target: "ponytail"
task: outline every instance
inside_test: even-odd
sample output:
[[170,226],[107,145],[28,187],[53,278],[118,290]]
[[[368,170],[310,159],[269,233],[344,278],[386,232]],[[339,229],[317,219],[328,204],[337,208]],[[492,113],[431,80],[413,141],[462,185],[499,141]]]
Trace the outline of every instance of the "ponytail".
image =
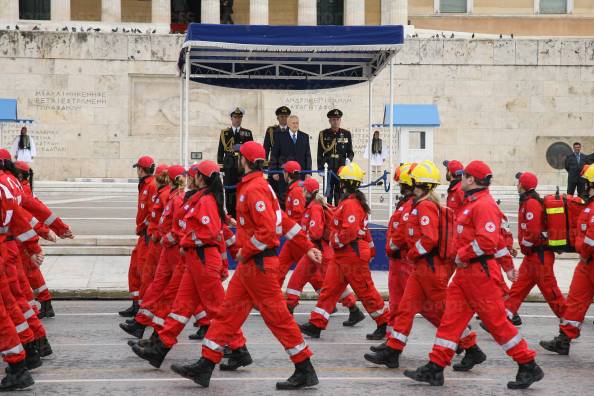
[[367,214],[370,214],[371,211],[369,206],[367,202],[365,194],[359,190],[356,190],[352,193],[354,196],[359,202]]
[[226,215],[224,205],[224,189],[222,181],[219,172],[214,172],[210,177],[202,176],[207,186],[208,193],[213,195],[216,201],[219,213],[221,220],[224,224],[226,220]]

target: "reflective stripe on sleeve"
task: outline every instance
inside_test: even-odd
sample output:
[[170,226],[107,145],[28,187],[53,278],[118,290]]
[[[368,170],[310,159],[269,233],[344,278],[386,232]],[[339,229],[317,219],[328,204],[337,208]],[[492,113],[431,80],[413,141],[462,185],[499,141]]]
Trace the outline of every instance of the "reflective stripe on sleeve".
[[335,242],[337,246],[337,247],[341,248],[345,246],[340,242],[340,241],[337,234],[336,236],[335,234]]
[[383,309],[373,312],[369,313],[369,314],[372,318],[376,318],[380,316],[385,313],[385,308],[381,308]]
[[23,315],[25,319],[28,319],[34,316],[35,314],[34,310],[32,309],[28,309],[30,310],[26,311]]
[[358,231],[358,235],[361,236],[365,236],[366,234],[367,233],[363,230],[359,229]]
[[176,241],[171,232],[168,232],[166,236],[168,241],[171,243],[175,243]]
[[16,239],[17,239],[21,242],[25,242],[31,239],[36,236],[36,232],[34,230],[30,230],[28,231],[23,233],[17,236]]
[[57,218],[57,215],[56,215],[52,213],[44,222],[44,223],[46,226],[50,226]]
[[23,352],[24,350],[21,344],[19,344],[14,347],[3,351],[1,352],[0,353],[2,356],[13,355],[17,355]]
[[293,289],[287,288],[286,291],[287,295],[288,294],[299,296],[301,295],[301,291]]
[[569,325],[578,329],[581,329],[582,325],[582,322],[575,321],[569,320],[562,318],[561,323],[561,325]]
[[594,240],[586,236],[584,239],[584,241],[587,245],[592,246],[594,246]]
[[504,247],[504,248],[498,250],[494,255],[495,258],[501,258],[506,256],[510,253],[509,252],[507,248],[508,247]]
[[510,349],[516,346],[522,341],[522,337],[520,333],[517,333],[512,339],[505,343],[501,345],[502,349],[507,352]]
[[223,349],[223,347],[212,341],[206,338],[202,341],[202,345],[207,348],[212,349],[210,350],[221,352]]
[[405,335],[394,330],[392,330],[390,334],[392,338],[393,338],[405,344],[407,343],[408,337]]
[[195,318],[195,320],[199,320],[207,316],[207,315],[206,311],[202,311],[200,312],[194,316]]
[[42,286],[38,288],[33,290],[35,294],[38,294],[46,290],[48,290],[48,288],[46,284],[42,285]]
[[339,300],[341,300],[349,296],[349,294],[350,296],[352,292],[351,290],[347,288],[344,292],[340,295]]
[[258,250],[263,251],[267,249],[267,245],[257,240],[255,236],[250,237],[250,241]]
[[415,244],[415,246],[419,253],[419,254],[423,255],[428,253],[427,252],[426,249],[422,246],[420,238]]
[[168,317],[170,317],[175,320],[184,325],[189,321],[189,318],[185,317],[181,315],[176,314],[172,312],[170,313],[169,313]]
[[440,346],[443,347],[456,351],[457,349],[457,345],[456,343],[449,340],[444,339],[440,338],[435,338],[434,345]]
[[236,237],[234,234],[231,238],[227,239],[225,243],[227,247],[228,247],[236,243]]
[[472,239],[471,246],[476,256],[480,256],[484,255],[484,251],[480,248],[477,241]]
[[142,314],[148,317],[149,318],[153,318],[154,316],[154,314],[150,311],[146,309],[142,308],[140,310],[139,308],[138,314]]
[[395,251],[399,250],[398,246],[396,244],[395,245],[391,239],[389,245],[391,250],[394,251]]
[[16,326],[15,327],[16,332],[19,333],[20,333],[30,328],[27,321],[24,321],[24,322]]
[[6,210],[5,215],[4,225],[8,225],[10,222],[12,218],[13,212],[13,210]]
[[324,310],[318,307],[315,307],[313,311],[313,312],[318,313],[318,314],[323,316],[326,320],[328,320],[330,316],[330,314]]
[[301,232],[301,227],[299,224],[295,224],[285,235],[285,238],[289,240],[290,240],[299,233],[300,230]]
[[31,227],[35,227],[39,222],[39,220],[37,218],[33,217],[32,219],[31,217],[30,223],[29,223]]
[[164,326],[165,322],[164,319],[156,316],[155,315],[152,319],[152,322],[157,325],[162,326]]
[[459,338],[463,338],[469,336],[471,332],[471,330],[469,326],[467,326],[462,333],[461,337]]
[[305,341],[304,342],[292,348],[286,349],[286,353],[287,352],[289,356],[294,356],[298,354],[307,348]]
[[138,297],[139,295],[139,291],[133,291],[130,293],[132,297]]
[[522,245],[528,247],[532,247],[534,244],[533,243],[528,241],[524,239],[521,242]]
[[195,232],[192,232],[191,235],[192,240],[194,241],[196,246],[199,247],[203,246],[204,244],[201,240],[197,238]]

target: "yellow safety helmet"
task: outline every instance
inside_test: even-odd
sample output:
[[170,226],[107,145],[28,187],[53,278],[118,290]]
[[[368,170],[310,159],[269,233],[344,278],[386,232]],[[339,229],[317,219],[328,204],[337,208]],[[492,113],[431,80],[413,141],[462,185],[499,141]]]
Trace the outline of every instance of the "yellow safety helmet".
[[365,175],[365,173],[357,163],[351,162],[350,164],[342,167],[341,168],[338,175],[341,180],[350,180],[355,181],[361,183]]
[[585,165],[580,176],[584,179],[589,183],[594,183],[594,166],[592,165]]
[[409,186],[412,187],[413,185],[412,179],[410,174],[410,170],[413,165],[413,163],[407,162],[397,167],[394,177],[394,181],[395,181],[400,184],[404,184]]
[[416,184],[440,184],[441,180],[441,174],[437,166],[430,160],[426,160],[419,163],[412,169],[410,174],[412,178]]

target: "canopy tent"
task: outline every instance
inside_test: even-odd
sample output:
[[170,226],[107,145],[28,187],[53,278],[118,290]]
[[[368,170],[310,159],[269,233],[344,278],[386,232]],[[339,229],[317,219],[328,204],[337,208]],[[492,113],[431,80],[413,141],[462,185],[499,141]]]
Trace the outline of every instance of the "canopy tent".
[[212,85],[243,89],[312,90],[341,87],[364,82],[369,83],[369,124],[371,133],[372,81],[386,65],[390,64],[390,80],[391,102],[393,104],[392,75],[392,59],[403,43],[403,26],[271,26],[202,24],[194,23],[189,26],[179,58],[181,114],[180,130],[181,162],[188,166],[189,101],[189,81]]

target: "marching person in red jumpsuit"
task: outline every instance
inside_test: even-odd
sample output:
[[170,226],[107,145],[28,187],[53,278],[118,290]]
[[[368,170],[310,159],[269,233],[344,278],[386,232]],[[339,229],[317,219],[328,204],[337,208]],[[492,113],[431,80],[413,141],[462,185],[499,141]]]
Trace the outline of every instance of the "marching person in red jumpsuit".
[[[406,258],[414,267],[407,283],[393,322],[393,329],[389,335],[385,348],[380,348],[374,353],[364,354],[365,359],[373,363],[385,365],[391,368],[399,368],[399,357],[406,345],[416,313],[419,313],[435,326],[439,326],[445,307],[447,285],[454,271],[453,264],[438,255],[440,231],[440,211],[443,210],[434,191],[441,181],[440,172],[432,161],[423,161],[410,169],[413,186],[414,199],[406,225],[407,243],[408,248]],[[460,364],[454,365],[455,371],[467,371],[486,360],[486,356],[476,344],[476,335],[468,329],[464,331],[461,347],[466,351],[465,357]]]
[[[306,234],[308,239],[321,251],[322,259],[319,263],[311,259],[308,255],[304,255],[298,263],[288,283],[286,291],[287,305],[292,313],[298,304],[304,285],[310,283],[316,292],[320,293],[327,270],[328,263],[334,259],[333,251],[329,245],[330,226],[329,221],[332,216],[330,212],[332,210],[326,202],[324,197],[319,192],[319,182],[313,178],[309,178],[304,181],[304,189],[306,205],[306,209],[302,219],[301,227]],[[339,301],[350,311],[349,319],[342,324],[348,326],[353,326],[364,319],[364,315],[356,305],[356,299],[351,291],[347,289],[344,297]]]
[[387,324],[389,317],[389,311],[385,306],[383,299],[375,287],[369,267],[371,256],[370,238],[367,226],[370,209],[363,193],[358,190],[365,174],[356,163],[352,163],[340,169],[341,188],[343,192],[343,198],[335,212],[334,223],[329,240],[334,252],[334,260],[328,267],[321,294],[308,322],[300,326],[302,332],[313,338],[319,338],[322,330],[326,328],[330,315],[349,284],[358,298],[362,301],[364,307],[377,324],[376,330],[371,334],[367,335],[368,339],[380,339],[385,337]]
[[446,176],[446,180],[450,183],[447,190],[447,201],[446,206],[453,210],[456,217],[460,209],[463,205],[464,197],[464,192],[461,188],[461,180],[464,168],[462,163],[457,160],[447,160],[442,163],[447,168]]
[[237,256],[238,266],[229,284],[219,315],[213,319],[202,345],[202,358],[192,365],[173,365],[172,370],[184,377],[188,378],[204,387],[208,387],[215,365],[222,360],[224,347],[232,341],[249,315],[252,307],[256,307],[260,312],[267,326],[281,343],[295,365],[295,372],[287,381],[276,384],[277,389],[296,389],[315,385],[319,382],[310,360],[312,353],[305,343],[297,325],[288,310],[278,280],[279,265],[276,250],[279,244],[282,216],[278,201],[273,191],[264,178],[262,171],[266,155],[262,145],[252,141],[243,144],[240,149],[240,166],[244,175],[237,187],[237,242],[239,249]]
[[563,355],[569,355],[571,341],[579,337],[581,328],[586,314],[592,302],[594,295],[594,165],[588,165],[582,172],[582,177],[585,182],[585,190],[588,197],[586,206],[578,218],[578,228],[575,243],[576,250],[581,259],[575,269],[567,299],[566,308],[559,326],[559,335],[548,341],[541,341],[540,345],[546,350]]
[[[131,348],[138,356],[149,361],[152,366],[159,367],[172,346],[177,342],[177,336],[189,320],[197,305],[202,304],[210,318],[218,318],[224,296],[221,275],[223,267],[221,254],[224,250],[223,235],[223,225],[226,220],[224,205],[224,192],[218,164],[207,160],[191,167],[188,172],[189,188],[197,187],[197,192],[184,204],[190,208],[184,218],[183,233],[180,243],[182,258],[186,265],[186,269],[182,278],[172,311],[166,319],[163,329],[147,348],[136,344]],[[252,363],[252,359],[245,345],[245,339],[239,327],[229,342],[232,352],[228,363],[220,366],[222,370],[232,371]]]
[[136,220],[136,234],[138,238],[136,245],[132,252],[131,257],[128,275],[129,290],[132,298],[132,305],[127,309],[118,313],[122,317],[134,317],[139,309],[140,292],[143,266],[145,261],[148,247],[149,237],[147,231],[151,206],[150,198],[155,192],[157,187],[154,179],[155,163],[151,157],[147,156],[143,156],[132,166],[137,169],[137,173],[139,180],[138,187],[139,193]]
[[501,270],[494,257],[501,236],[500,229],[501,221],[500,210],[488,191],[492,176],[490,168],[482,161],[472,161],[466,166],[461,184],[465,194],[465,202],[461,213],[456,219],[456,231],[458,236],[456,240],[457,253],[455,262],[458,267],[447,291],[446,307],[436,335],[429,363],[414,370],[405,370],[404,375],[414,380],[440,386],[444,383],[443,369],[449,365],[458,347],[458,343],[474,313],[477,312],[495,340],[503,349],[519,366],[515,381],[507,383],[509,389],[524,389],[544,377],[543,371],[535,362],[535,351],[530,350],[526,342],[515,327],[508,321],[500,288],[497,282],[501,276]]
[[557,317],[562,319],[566,304],[565,298],[558,287],[553,267],[555,259],[554,252],[547,248],[547,240],[543,233],[546,234],[545,221],[545,211],[541,198],[535,190],[538,182],[536,175],[530,172],[524,172],[516,175],[518,182],[517,188],[520,195],[520,205],[518,215],[518,239],[521,251],[525,255],[520,267],[518,280],[512,284],[509,297],[506,302],[507,313],[510,320],[517,314],[520,306],[532,288],[536,285],[539,289]]

